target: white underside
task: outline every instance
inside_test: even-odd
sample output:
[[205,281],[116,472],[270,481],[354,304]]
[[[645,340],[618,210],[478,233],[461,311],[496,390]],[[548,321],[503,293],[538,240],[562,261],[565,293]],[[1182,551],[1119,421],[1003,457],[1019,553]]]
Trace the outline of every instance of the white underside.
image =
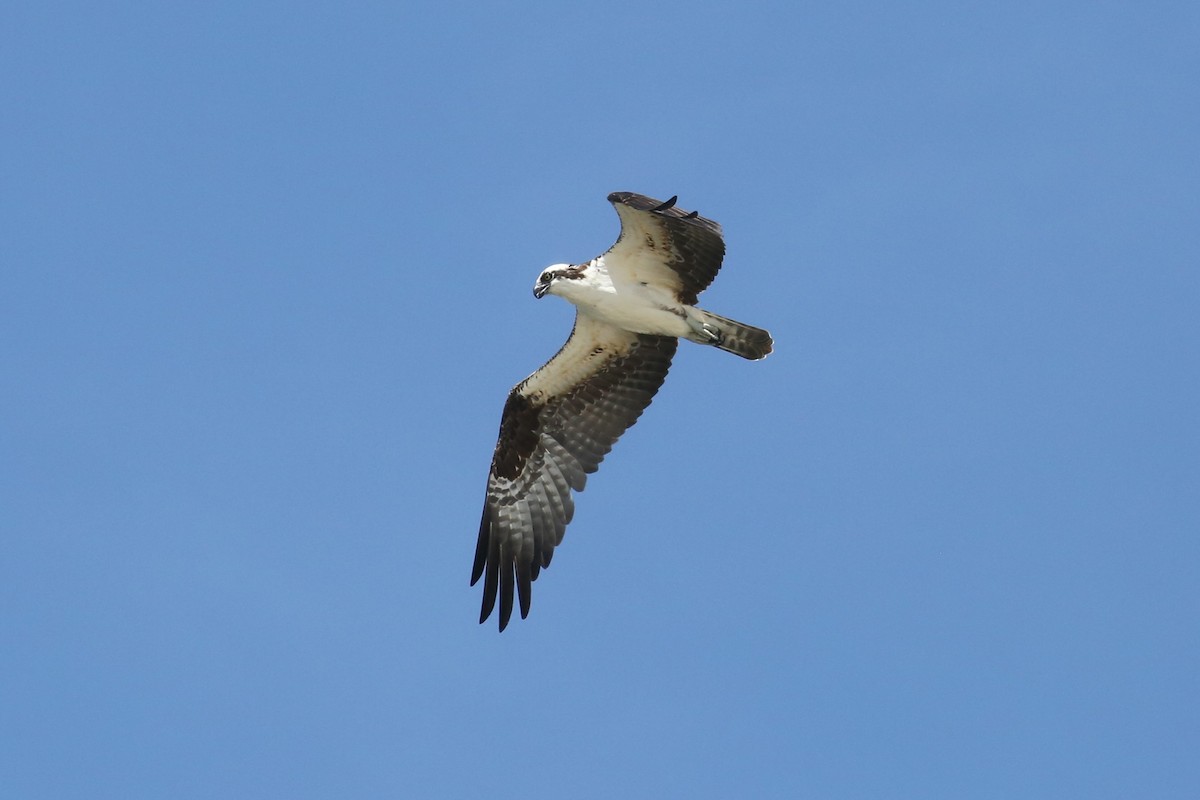
[[574,304],[580,313],[619,328],[637,333],[686,337],[693,331],[682,314],[687,314],[691,308],[680,303],[669,290],[635,280],[614,281],[600,258],[586,270],[583,277],[578,279],[559,279],[552,284],[550,291]]
[[[548,292],[562,297],[577,306],[578,316],[571,336],[557,355],[520,385],[520,390],[536,402],[546,397],[568,393],[613,358],[626,352],[635,340],[634,333],[689,338],[695,331],[684,317],[698,318],[702,312],[680,303],[673,289],[656,284],[653,264],[628,263],[627,259],[613,277],[601,257],[589,264],[581,278],[554,280]],[[562,263],[547,269],[561,269],[570,266]]]

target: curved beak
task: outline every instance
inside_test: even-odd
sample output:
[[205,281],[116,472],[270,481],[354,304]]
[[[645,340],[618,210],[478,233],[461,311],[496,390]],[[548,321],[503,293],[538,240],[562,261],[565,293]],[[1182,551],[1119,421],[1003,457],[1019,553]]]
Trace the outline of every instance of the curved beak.
[[542,284],[538,283],[533,289],[533,293],[536,299],[540,299],[544,296],[547,291],[549,287],[549,284]]

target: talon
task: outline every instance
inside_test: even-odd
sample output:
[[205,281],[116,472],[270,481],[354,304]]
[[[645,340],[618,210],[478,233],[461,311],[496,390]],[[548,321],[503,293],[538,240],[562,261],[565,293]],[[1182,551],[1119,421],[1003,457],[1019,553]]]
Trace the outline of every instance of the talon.
[[673,207],[677,201],[677,196],[673,196],[650,211],[655,212],[659,212],[667,210]]

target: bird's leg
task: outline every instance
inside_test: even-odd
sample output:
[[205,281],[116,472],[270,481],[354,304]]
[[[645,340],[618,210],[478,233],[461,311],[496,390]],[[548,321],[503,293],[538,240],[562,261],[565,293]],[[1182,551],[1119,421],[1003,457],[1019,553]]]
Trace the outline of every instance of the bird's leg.
[[702,319],[698,314],[688,314],[685,319],[694,333],[692,340],[700,344],[719,345],[724,341],[724,335],[718,327]]
[[716,327],[708,323],[703,323],[701,329],[701,334],[707,339],[709,344],[717,345],[723,342],[724,338],[723,333]]

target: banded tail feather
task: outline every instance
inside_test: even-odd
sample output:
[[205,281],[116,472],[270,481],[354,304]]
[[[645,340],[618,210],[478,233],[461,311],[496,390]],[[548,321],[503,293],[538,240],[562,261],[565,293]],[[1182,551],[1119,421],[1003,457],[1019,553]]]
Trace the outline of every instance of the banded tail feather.
[[703,321],[717,329],[720,339],[711,343],[718,348],[750,360],[761,360],[773,351],[773,339],[768,331],[752,326],[700,309],[696,309],[702,316]]

